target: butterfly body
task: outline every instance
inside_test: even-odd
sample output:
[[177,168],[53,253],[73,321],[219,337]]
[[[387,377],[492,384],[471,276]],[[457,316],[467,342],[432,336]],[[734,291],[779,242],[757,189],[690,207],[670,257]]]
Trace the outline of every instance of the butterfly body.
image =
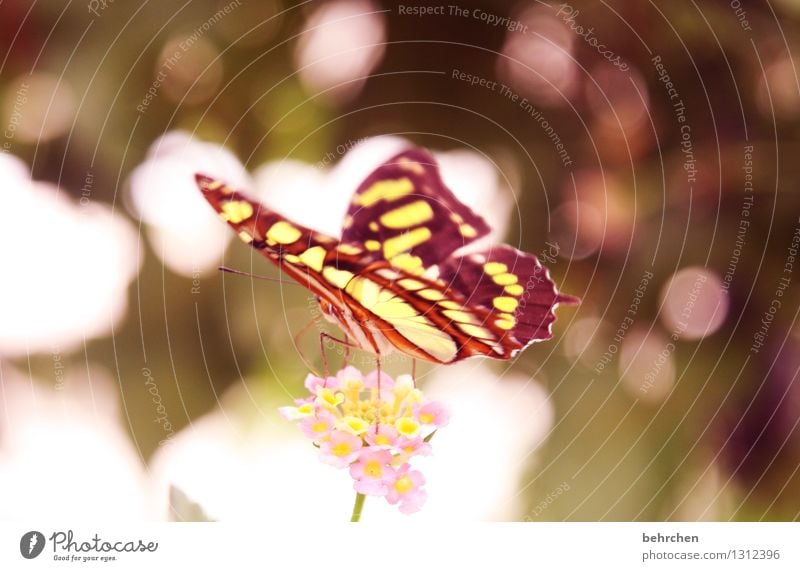
[[534,256],[503,245],[463,256],[454,255],[461,247],[490,232],[487,224],[453,196],[443,183],[431,155],[412,148],[379,167],[357,188],[343,225],[342,238],[335,238],[298,225],[219,181],[197,174],[197,184],[210,204],[236,232],[246,242],[315,295],[324,315],[342,328],[350,340],[363,349],[382,356],[396,349],[410,356],[437,363],[451,363],[477,354],[507,360],[532,342],[549,338],[556,304],[576,300],[558,293],[546,270]]

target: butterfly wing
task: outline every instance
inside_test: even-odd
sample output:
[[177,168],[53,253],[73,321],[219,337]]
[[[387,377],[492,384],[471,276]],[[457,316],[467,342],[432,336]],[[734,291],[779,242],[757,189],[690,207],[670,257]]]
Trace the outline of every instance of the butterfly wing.
[[403,352],[434,362],[449,362],[457,358],[459,352],[458,339],[443,329],[445,321],[437,318],[436,304],[424,297],[442,298],[435,288],[423,293],[417,290],[424,287],[439,288],[434,282],[411,281],[412,275],[393,268],[388,261],[373,256],[356,245],[343,243],[288,221],[280,215],[221,182],[198,174],[197,183],[209,203],[243,240],[320,298],[324,310],[337,320],[345,332],[365,349],[382,352],[384,339]]
[[[381,165],[359,187],[353,198],[345,223],[342,241],[355,243],[387,260],[396,271],[411,274],[395,281],[400,284],[414,282],[408,278],[434,277],[434,281],[417,290],[399,287],[398,295],[411,296],[410,303],[424,310],[421,317],[412,317],[418,323],[424,317],[449,336],[456,346],[441,351],[439,357],[449,352],[453,353],[452,361],[475,355],[485,355],[503,359],[511,358],[521,349],[533,342],[552,338],[551,326],[555,318],[554,309],[560,303],[576,303],[576,298],[559,294],[547,271],[534,256],[504,245],[475,254],[460,256],[453,254],[460,248],[489,233],[490,229],[484,220],[460,202],[444,184],[435,161],[429,153],[418,149],[408,149]],[[428,324],[422,328],[430,341],[442,335],[427,331]],[[436,298],[418,300],[419,291]]]
[[506,338],[513,339],[511,346],[518,345],[512,353],[535,342],[552,338],[551,327],[556,318],[554,310],[560,303],[573,304],[578,302],[577,298],[559,293],[546,268],[541,265],[535,256],[506,245],[499,245],[479,253],[452,257],[440,266],[440,279],[448,284],[449,288],[463,295],[471,307],[479,307],[488,311],[491,324],[506,332]]
[[355,274],[344,287],[345,297],[358,322],[375,334],[385,337],[394,346],[407,354],[438,363],[452,363],[474,356],[484,356],[504,360],[511,359],[532,342],[549,339],[552,335],[550,329],[555,318],[554,309],[560,303],[575,303],[575,298],[558,293],[547,272],[534,257],[506,246],[499,246],[482,253],[448,260],[442,267],[443,274],[440,279],[430,280],[393,267],[386,262],[377,262]]
[[196,179],[198,186],[209,203],[236,233],[243,242],[247,243],[297,281],[308,288],[316,295],[334,306],[342,304],[337,289],[344,274],[341,268],[348,265],[357,268],[370,260],[360,248],[341,244],[336,239],[294,223],[244,194],[227,186],[224,182],[197,174]]
[[534,256],[503,245],[479,253],[459,256],[453,253],[491,231],[485,221],[460,202],[443,183],[433,158],[425,151],[411,148],[379,167],[358,187],[346,217],[341,242],[293,223],[220,182],[198,175],[197,182],[207,200],[244,240],[321,298],[330,312],[353,337],[362,340],[362,346],[379,352],[382,337],[402,352],[433,362],[450,363],[478,355],[508,360],[533,341],[550,339],[555,307],[560,303],[575,303],[577,299],[559,293],[546,270]]
[[388,339],[391,344],[407,354],[438,363],[450,363],[475,355],[484,355],[503,359],[508,352],[501,341],[506,332],[491,324],[490,312],[480,307],[472,306],[460,293],[450,290],[440,282],[426,279],[393,267],[384,260],[364,269],[348,282],[344,289],[352,312],[364,327]]
[[486,222],[458,200],[442,181],[435,159],[428,152],[418,149],[409,149],[392,158],[371,173],[354,194],[344,222],[342,241],[362,246],[366,250],[389,261],[393,266],[419,276],[429,267],[445,259],[459,248],[489,233],[490,229]]

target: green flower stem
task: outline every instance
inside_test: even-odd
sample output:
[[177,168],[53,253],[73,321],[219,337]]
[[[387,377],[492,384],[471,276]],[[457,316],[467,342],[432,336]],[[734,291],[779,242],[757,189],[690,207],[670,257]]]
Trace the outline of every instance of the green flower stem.
[[361,517],[362,512],[365,499],[365,495],[357,492],[350,522],[359,522]]

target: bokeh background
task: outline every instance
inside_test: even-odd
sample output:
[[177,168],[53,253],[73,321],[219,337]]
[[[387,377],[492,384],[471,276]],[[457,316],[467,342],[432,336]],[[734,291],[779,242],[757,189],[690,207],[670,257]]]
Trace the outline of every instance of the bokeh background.
[[[800,40],[800,4],[797,0],[657,2],[469,2],[442,5],[346,0],[287,3],[276,0],[5,2],[0,5],[0,177],[3,199],[0,218],[0,518],[346,520],[353,499],[347,476],[317,463],[314,450],[276,410],[302,394],[303,377],[320,362],[315,329],[295,342],[295,334],[317,314],[302,288],[218,272],[220,264],[276,279],[277,271],[229,236],[192,187],[192,173],[203,169],[246,189],[298,221],[336,233],[343,201],[370,169],[409,143],[435,150],[448,185],[492,222],[500,239],[539,255],[563,290],[583,299],[579,307],[560,307],[553,337],[508,363],[471,361],[455,367],[421,367],[422,387],[449,406],[454,417],[425,464],[430,504],[412,518],[520,520],[797,520],[800,515],[799,259],[800,81],[794,59]],[[364,520],[406,517],[368,501]],[[394,374],[410,370],[409,361],[392,357],[386,365]],[[356,354],[355,363],[367,372],[371,360]]]

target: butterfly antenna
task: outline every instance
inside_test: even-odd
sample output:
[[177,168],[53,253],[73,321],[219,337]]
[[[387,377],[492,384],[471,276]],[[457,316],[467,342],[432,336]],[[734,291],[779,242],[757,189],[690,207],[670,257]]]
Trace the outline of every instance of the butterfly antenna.
[[270,277],[257,275],[232,268],[224,266],[221,266],[217,268],[223,272],[239,275],[245,276],[258,279],[275,282],[287,285],[301,285],[293,281],[285,281],[279,278]]

